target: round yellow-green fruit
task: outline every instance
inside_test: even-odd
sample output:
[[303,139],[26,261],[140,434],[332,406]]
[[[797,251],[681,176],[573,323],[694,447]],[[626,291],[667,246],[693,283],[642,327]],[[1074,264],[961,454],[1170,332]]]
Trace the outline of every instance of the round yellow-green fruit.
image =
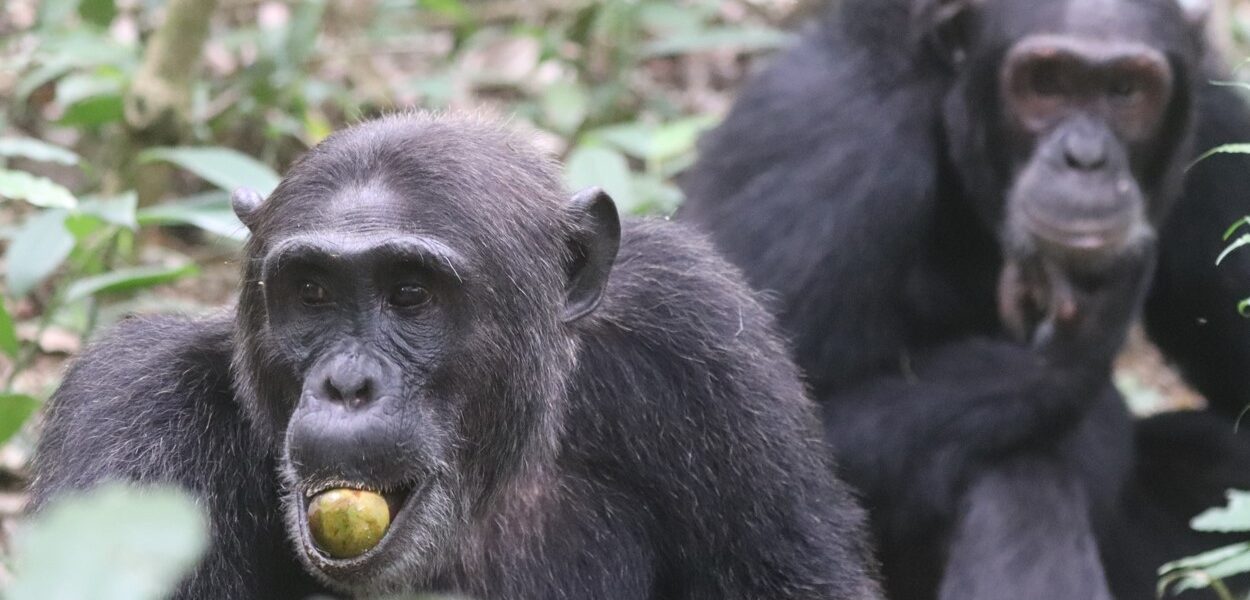
[[390,511],[386,499],[378,493],[354,489],[331,489],[317,495],[312,499],[307,512],[309,530],[317,547],[333,558],[352,558],[363,554],[376,546],[384,536],[390,524]]

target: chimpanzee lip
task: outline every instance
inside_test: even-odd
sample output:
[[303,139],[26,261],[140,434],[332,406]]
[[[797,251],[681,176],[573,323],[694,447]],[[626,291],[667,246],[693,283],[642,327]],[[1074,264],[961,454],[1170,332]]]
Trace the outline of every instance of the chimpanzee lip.
[[1035,211],[1026,209],[1024,211],[1026,226],[1031,232],[1049,242],[1077,250],[1099,250],[1114,246],[1124,239],[1127,235],[1132,216],[1118,214],[1101,218],[1077,219],[1065,219],[1061,222],[1039,215]]
[[[340,481],[322,483],[306,489],[296,503],[298,511],[300,545],[313,566],[329,576],[335,578],[360,572],[376,562],[385,561],[394,533],[405,526],[414,505],[418,503],[417,499],[425,494],[428,485],[405,484],[382,486]],[[386,499],[391,512],[389,526],[376,546],[356,557],[340,559],[325,554],[314,542],[308,525],[308,508],[315,495],[332,489],[354,489],[381,494]]]

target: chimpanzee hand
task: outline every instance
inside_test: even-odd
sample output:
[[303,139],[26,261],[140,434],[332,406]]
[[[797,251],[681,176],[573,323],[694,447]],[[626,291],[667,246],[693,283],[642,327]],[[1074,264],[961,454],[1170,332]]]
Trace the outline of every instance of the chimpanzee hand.
[[1005,326],[1020,339],[1027,342],[1053,361],[1059,363],[1109,363],[1123,343],[1129,327],[1138,314],[1153,271],[1156,253],[1153,240],[1148,240],[1137,247],[1100,266],[1097,270],[1084,269],[1070,261],[1041,254],[1022,260],[1008,260],[1000,276],[999,291],[999,312]]

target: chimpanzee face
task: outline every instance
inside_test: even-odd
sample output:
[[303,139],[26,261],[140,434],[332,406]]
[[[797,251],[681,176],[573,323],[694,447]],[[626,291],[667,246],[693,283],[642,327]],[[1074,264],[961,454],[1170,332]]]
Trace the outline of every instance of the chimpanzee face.
[[[236,212],[252,232],[240,306],[240,354],[236,356],[237,388],[283,464],[288,530],[306,566],[329,585],[350,593],[375,594],[409,590],[454,565],[511,485],[553,460],[575,342],[569,325],[594,310],[606,283],[619,239],[619,224],[612,201],[598,189],[565,200],[552,166],[500,133],[465,136],[445,122],[408,119],[397,129],[384,119],[334,135],[297,164],[267,201],[250,192],[235,193]],[[329,503],[327,492],[338,498],[366,498],[372,508]]]
[[[377,185],[341,189],[323,210],[328,229],[280,236],[260,261],[270,344],[297,373],[300,389],[286,428],[284,456],[291,488],[289,521],[299,547],[315,569],[337,583],[346,582],[355,590],[363,573],[378,577],[373,567],[401,564],[406,560],[430,561],[449,546],[465,491],[458,480],[462,462],[455,446],[464,441],[457,428],[469,403],[489,395],[491,390],[461,378],[458,363],[489,311],[468,297],[481,273],[473,247],[429,233],[377,226],[377,222],[415,222],[397,210],[404,206],[394,194]],[[334,489],[363,490],[381,495],[386,500],[388,527],[376,546],[359,556],[336,557],[320,548],[310,530],[309,508],[320,493]],[[426,214],[416,220],[431,226],[439,221],[437,214]]]
[[1001,234],[1006,255],[1025,256],[1041,253],[1073,270],[1097,271],[1109,261],[1147,243],[1179,192],[1180,179],[1190,144],[1192,78],[1197,70],[1197,34],[1174,0],[988,0],[944,3],[959,6],[958,20],[948,22],[960,44],[956,80],[945,109],[951,153],[980,212]]

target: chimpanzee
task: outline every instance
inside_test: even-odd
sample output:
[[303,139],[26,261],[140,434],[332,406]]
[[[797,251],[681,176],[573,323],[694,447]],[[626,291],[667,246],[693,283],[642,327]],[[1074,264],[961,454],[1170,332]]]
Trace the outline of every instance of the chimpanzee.
[[[1231,141],[1250,141],[1250,114],[1234,89],[1208,84],[1217,75],[1204,42],[1199,7],[1172,0],[848,0],[746,87],[726,121],[703,140],[701,159],[682,181],[689,198],[679,216],[703,227],[756,288],[774,297],[781,324],[814,391],[846,479],[862,491],[879,541],[887,593],[895,599],[1153,598],[1159,564],[1222,542],[1189,532],[1188,518],[1221,500],[1225,487],[1250,487],[1250,444],[1235,435],[1231,418],[1250,401],[1250,326],[1236,314],[1237,300],[1250,295],[1250,260],[1215,268],[1224,229],[1250,208],[1250,165],[1243,157],[1217,156],[1186,170],[1200,151]],[[1210,400],[1212,410],[1133,421],[1111,383],[1111,364],[1132,321],[1142,310],[1151,336]]]
[[[207,559],[181,589],[179,598],[290,598],[324,587],[343,594],[368,595],[415,590],[464,594],[478,598],[880,598],[860,510],[833,473],[816,414],[768,316],[731,267],[684,227],[657,221],[620,222],[612,200],[597,188],[563,199],[557,167],[513,136],[477,118],[406,114],[365,123],[333,135],[300,160],[266,201],[246,190],[234,194],[235,210],[250,232],[238,309],[209,319],[135,318],[92,347],[70,371],[51,404],[36,463],[35,502],[109,478],[181,484],[195,493],[210,513],[214,544]],[[335,512],[352,528],[381,519],[382,536],[348,553],[322,541],[309,513],[327,490],[375,499],[386,511]]]

